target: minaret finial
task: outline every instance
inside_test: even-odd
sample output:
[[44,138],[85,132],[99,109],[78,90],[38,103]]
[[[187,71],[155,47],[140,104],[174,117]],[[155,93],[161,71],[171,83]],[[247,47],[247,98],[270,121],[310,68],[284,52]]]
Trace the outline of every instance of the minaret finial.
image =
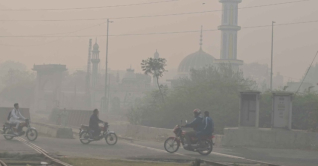
[[95,43],[97,43],[97,36],[95,39]]
[[202,50],[202,44],[203,38],[202,40],[203,35],[202,37],[203,33],[203,26],[201,24],[201,28],[200,41],[200,50]]

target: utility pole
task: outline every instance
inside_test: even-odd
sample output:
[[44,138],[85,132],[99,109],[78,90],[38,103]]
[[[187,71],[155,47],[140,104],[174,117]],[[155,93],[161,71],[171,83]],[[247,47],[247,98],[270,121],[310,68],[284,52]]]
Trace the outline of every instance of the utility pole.
[[106,113],[108,106],[106,105],[107,103],[107,89],[108,85],[107,87],[108,70],[108,45],[109,29],[109,23],[111,23],[113,22],[108,20],[110,19],[107,19],[107,31],[106,46],[106,59],[105,74],[105,87],[104,91],[105,89],[104,96],[104,110]]
[[276,22],[272,21],[272,36],[271,51],[271,69],[270,84],[270,91],[274,90],[272,89],[273,87],[273,49],[274,35],[274,23]]

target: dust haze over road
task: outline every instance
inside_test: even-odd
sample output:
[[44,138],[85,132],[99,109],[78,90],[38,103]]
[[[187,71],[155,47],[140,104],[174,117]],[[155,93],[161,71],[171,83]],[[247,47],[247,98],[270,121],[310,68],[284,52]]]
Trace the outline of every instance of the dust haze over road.
[[[24,0],[0,2],[0,102],[0,126],[4,125],[0,136],[0,160],[8,160],[6,154],[35,154],[40,153],[49,160],[58,164],[60,158],[67,157],[99,158],[107,160],[116,159],[188,163],[196,159],[225,164],[255,164],[296,166],[309,165],[318,165],[318,71],[316,31],[318,27],[317,10],[318,1],[312,0],[165,0],[94,0],[89,2],[76,0],[47,2],[37,0],[25,1]],[[113,147],[104,139],[117,140]],[[26,136],[17,137],[22,126]],[[33,131],[39,133],[34,141],[27,136],[34,135]],[[177,148],[170,152],[166,147]],[[97,123],[100,119],[109,123]],[[32,122],[27,121],[19,116],[24,116]],[[198,155],[208,151],[208,155]]]

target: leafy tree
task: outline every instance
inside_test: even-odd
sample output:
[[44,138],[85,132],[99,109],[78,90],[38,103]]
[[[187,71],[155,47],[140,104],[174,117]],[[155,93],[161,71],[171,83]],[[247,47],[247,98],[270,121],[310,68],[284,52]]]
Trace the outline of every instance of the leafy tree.
[[269,91],[265,91],[265,92],[261,94],[260,105],[259,125],[259,127],[264,128],[269,128],[271,127],[272,105],[272,93]]
[[32,101],[34,94],[35,81],[35,77],[34,73],[31,73],[27,71],[11,70],[9,70],[6,75],[2,78],[2,82],[4,86],[5,87],[1,90],[0,95],[1,98],[6,100],[6,101],[14,103],[14,102],[18,102],[25,106],[29,106]]
[[[10,61],[6,61],[2,63],[0,63],[0,79],[2,79],[3,81],[3,79],[7,74],[9,71],[10,70],[26,71],[26,66],[23,64],[18,62]],[[5,87],[4,82],[2,81],[0,81],[0,92],[1,90],[1,89]]]
[[163,104],[159,104],[155,102],[161,92],[155,91],[148,94],[134,109],[135,112],[129,115],[134,119],[138,119],[138,123],[144,125],[158,127],[170,128],[177,124],[182,120],[188,119],[189,120],[193,118],[192,110],[198,108],[204,111],[209,111],[215,123],[217,133],[222,133],[224,127],[237,126],[238,121],[239,97],[239,92],[243,90],[247,90],[255,88],[255,82],[244,78],[242,73],[234,71],[228,66],[220,66],[219,68],[211,67],[198,70],[192,70],[190,78],[183,78],[178,81],[176,86],[172,89],[166,90],[166,102]]
[[166,59],[162,58],[149,58],[145,60],[142,60],[141,67],[142,69],[146,75],[150,74],[155,78],[156,78],[158,88],[162,96],[162,100],[164,101],[164,99],[160,84],[159,83],[159,77],[162,77],[164,72],[166,71],[165,69],[166,63]]
[[77,70],[75,71],[74,72],[70,74],[66,72],[65,73],[65,77],[63,82],[64,86],[70,89],[74,89],[75,85],[77,89],[81,90],[85,90],[86,78],[86,72],[82,70]]

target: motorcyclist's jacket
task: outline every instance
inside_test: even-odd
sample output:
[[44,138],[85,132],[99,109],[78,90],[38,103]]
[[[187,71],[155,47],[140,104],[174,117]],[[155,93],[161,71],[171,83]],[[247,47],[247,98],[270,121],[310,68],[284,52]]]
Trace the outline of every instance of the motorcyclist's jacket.
[[11,122],[15,122],[20,120],[21,119],[27,119],[20,113],[19,109],[13,109],[9,114],[10,116],[9,121]]
[[203,123],[204,125],[203,132],[207,134],[212,134],[214,131],[214,124],[212,118],[208,117],[205,117]]
[[185,125],[184,127],[186,127],[193,128],[195,132],[196,131],[202,131],[203,129],[203,125],[202,121],[203,121],[202,117],[198,117],[200,116],[196,117],[191,123]]
[[91,115],[89,123],[89,128],[94,129],[99,128],[99,123],[104,122],[100,120],[96,114],[92,114],[94,115]]

